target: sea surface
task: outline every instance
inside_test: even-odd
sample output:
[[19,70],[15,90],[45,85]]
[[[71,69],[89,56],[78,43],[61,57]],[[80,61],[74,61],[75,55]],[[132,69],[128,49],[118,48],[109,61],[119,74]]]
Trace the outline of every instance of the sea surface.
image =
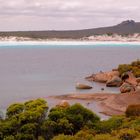
[[[97,72],[102,71],[109,71],[114,68],[117,68],[118,64],[129,63],[132,61],[140,58],[140,43],[138,44],[133,43],[129,44],[125,43],[97,43],[99,44],[93,43],[79,43],[75,44],[71,43],[45,43],[20,43],[2,42],[0,45],[0,109],[5,109],[10,103],[17,102],[40,97],[45,98],[49,96],[66,94],[75,93],[92,93],[107,92],[118,93],[120,89],[116,88],[106,88],[104,84],[95,83],[91,83],[84,80],[85,77]],[[84,91],[76,90],[75,86],[77,82],[81,83],[85,83],[93,86],[93,89]],[[105,91],[101,91],[101,87],[105,87]]]

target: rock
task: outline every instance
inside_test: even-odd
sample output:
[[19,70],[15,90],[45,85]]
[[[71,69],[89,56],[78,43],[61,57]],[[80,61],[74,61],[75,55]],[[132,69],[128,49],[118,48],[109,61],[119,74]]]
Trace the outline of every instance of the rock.
[[92,89],[92,87],[88,85],[82,84],[77,83],[76,86],[77,89]]
[[118,71],[118,69],[114,69],[116,68],[112,69],[112,71]]
[[104,88],[101,88],[102,91],[104,91]]
[[70,105],[66,100],[62,100],[58,105],[55,106],[60,107],[66,108],[70,106]]
[[140,87],[139,85],[134,93],[136,94],[140,94]]
[[89,81],[93,81],[98,82],[105,83],[113,77],[115,76],[119,76],[119,72],[117,71],[112,71],[108,72],[100,72],[96,74],[92,74],[91,76],[84,78]]
[[136,90],[134,86],[128,83],[123,83],[121,87],[120,88],[121,93],[134,92]]
[[[132,72],[127,72],[125,73],[124,74],[123,81],[130,84],[130,85],[137,86],[138,82],[137,83],[137,78],[134,76]],[[125,78],[124,79],[124,77],[125,77]]]
[[[136,93],[138,91],[140,91],[140,83],[138,83],[138,85],[136,87]],[[140,92],[139,92],[139,93],[140,93]]]
[[106,73],[101,73],[101,72],[95,75],[95,81],[98,82],[105,83],[109,80],[108,79],[112,78]]
[[137,83],[140,83],[140,77],[138,78],[136,78]]
[[128,79],[129,79],[129,77],[128,73],[123,73],[121,77],[122,80],[124,81]]
[[90,75],[92,76],[85,77],[85,79],[92,82],[93,81],[95,81],[95,74]]
[[120,87],[122,83],[122,81],[120,77],[119,76],[115,76],[113,77],[111,78],[113,79],[108,80],[106,84],[107,87]]

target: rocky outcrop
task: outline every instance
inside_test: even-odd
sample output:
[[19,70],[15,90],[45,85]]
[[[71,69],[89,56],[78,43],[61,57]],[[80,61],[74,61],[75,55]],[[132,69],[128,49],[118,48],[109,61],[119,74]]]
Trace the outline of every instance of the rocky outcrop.
[[93,101],[97,102],[97,106],[98,104],[100,109],[101,107],[100,113],[103,113],[107,115],[120,115],[124,114],[124,111],[125,113],[127,107],[132,104],[139,104],[140,102],[140,90],[138,91],[133,92],[133,94],[123,93],[125,94],[119,94],[103,93],[96,93],[90,94],[92,93],[87,94],[89,93],[81,94],[82,93],[78,94],[72,94],[56,96],[53,98],[64,100],[81,100],[82,103],[84,101],[82,100],[89,101]]
[[94,74],[90,76],[85,78],[85,79],[89,81],[93,81],[98,82],[105,83],[109,80],[113,78],[115,76],[119,76],[119,72],[117,71],[112,71],[110,72],[100,72],[96,74]]
[[88,77],[86,77],[86,81],[87,80],[92,82],[93,81],[97,82],[106,83],[106,86],[109,87],[120,87],[121,94],[122,93],[128,93],[134,91],[135,91],[140,88],[140,78],[136,78],[133,74],[132,72],[127,72],[122,75],[121,78],[119,77],[120,75],[118,71],[117,70],[113,70],[109,72],[102,72],[102,71],[96,74],[94,74]]
[[119,76],[115,76],[113,77],[111,78],[113,79],[108,80],[106,84],[107,87],[120,87],[122,83],[122,81],[120,77]]
[[88,85],[82,84],[77,83],[76,85],[76,89],[92,89],[92,87]]
[[134,85],[132,85],[129,83],[124,82],[120,88],[120,92],[123,93],[125,93],[134,92],[136,89]]

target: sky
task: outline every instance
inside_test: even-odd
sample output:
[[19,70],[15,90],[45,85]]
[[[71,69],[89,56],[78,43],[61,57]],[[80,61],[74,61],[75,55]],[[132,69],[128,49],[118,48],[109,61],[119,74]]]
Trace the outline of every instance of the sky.
[[125,20],[132,19],[139,22],[140,20],[140,0],[0,0],[0,31],[10,31],[33,30],[68,30],[83,29],[99,27],[114,25],[119,23]]

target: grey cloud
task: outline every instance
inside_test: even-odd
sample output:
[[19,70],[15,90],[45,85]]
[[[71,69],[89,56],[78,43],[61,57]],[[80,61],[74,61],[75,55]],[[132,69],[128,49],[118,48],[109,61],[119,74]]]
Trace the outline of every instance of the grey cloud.
[[[62,24],[64,29],[86,28],[96,27],[101,26],[112,24],[116,24],[114,23],[119,22],[122,20],[126,20],[127,18],[131,18],[139,21],[140,17],[139,13],[140,7],[139,9],[140,1],[138,0],[104,0],[50,0],[4,0],[6,1],[0,0],[0,17],[2,17],[3,21],[0,21],[0,26],[1,24],[0,30],[5,30],[8,26],[10,29],[11,16],[15,22],[17,21],[20,23],[19,17],[20,18],[24,19],[23,20],[21,24],[21,30],[30,30],[31,28],[52,29],[62,29]],[[11,25],[11,30],[15,30],[16,26]],[[6,26],[4,22],[4,21],[9,21]],[[26,26],[30,24],[34,25],[32,26]],[[34,21],[38,21],[35,24]],[[80,23],[84,21],[84,24]],[[43,20],[44,24],[42,25]],[[20,29],[20,25],[19,23],[19,27]]]

